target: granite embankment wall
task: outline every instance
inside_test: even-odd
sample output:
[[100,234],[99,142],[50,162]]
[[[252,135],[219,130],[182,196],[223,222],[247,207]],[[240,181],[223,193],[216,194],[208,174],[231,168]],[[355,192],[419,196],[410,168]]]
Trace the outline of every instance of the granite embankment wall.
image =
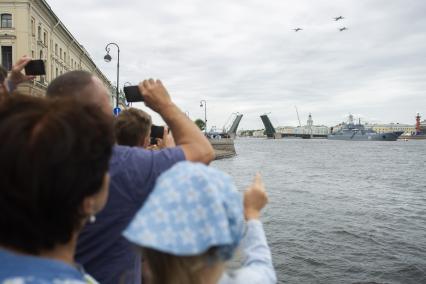
[[236,155],[236,153],[233,139],[209,139],[209,140],[213,147],[215,151],[216,156],[216,160],[226,158],[228,158]]

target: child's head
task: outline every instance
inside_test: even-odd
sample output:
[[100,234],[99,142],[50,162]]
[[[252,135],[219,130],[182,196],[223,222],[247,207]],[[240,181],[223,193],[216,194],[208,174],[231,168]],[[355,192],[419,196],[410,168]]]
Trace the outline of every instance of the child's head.
[[196,164],[189,162],[180,162],[159,177],[153,191],[143,207],[137,214],[129,226],[124,232],[124,236],[130,241],[143,248],[144,258],[148,263],[153,283],[200,283],[200,277],[219,278],[223,271],[223,263],[231,258],[242,237],[244,224],[242,199],[230,177],[218,170],[201,164]]

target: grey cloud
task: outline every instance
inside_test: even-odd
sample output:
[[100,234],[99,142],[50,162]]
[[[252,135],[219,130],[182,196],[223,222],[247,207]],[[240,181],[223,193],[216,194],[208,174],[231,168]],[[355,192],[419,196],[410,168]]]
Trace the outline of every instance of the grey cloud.
[[[272,123],[282,125],[297,124],[294,106],[298,106],[304,122],[311,111],[316,123],[332,125],[339,122],[350,112],[357,113],[368,119],[386,122],[414,123],[412,118],[417,110],[426,114],[426,102],[424,94],[426,87],[426,59],[424,52],[426,45],[426,20],[424,16],[426,1],[410,0],[291,1],[256,0],[238,1],[203,1],[199,0],[165,1],[110,0],[82,1],[56,1],[50,3],[53,9],[91,54],[96,63],[113,81],[115,77],[115,65],[102,62],[105,44],[115,40],[121,45],[121,82],[137,82],[146,77],[161,78],[183,110],[189,111],[192,117],[203,117],[203,111],[199,106],[199,101],[205,98],[208,102],[208,124],[221,126],[232,112],[240,111],[246,115],[241,124],[243,128],[262,128],[259,114],[271,112]],[[341,14],[347,18],[340,22],[334,22],[332,18]],[[347,26],[350,30],[343,32],[337,31],[340,26]],[[295,26],[305,29],[298,33],[293,32]]]

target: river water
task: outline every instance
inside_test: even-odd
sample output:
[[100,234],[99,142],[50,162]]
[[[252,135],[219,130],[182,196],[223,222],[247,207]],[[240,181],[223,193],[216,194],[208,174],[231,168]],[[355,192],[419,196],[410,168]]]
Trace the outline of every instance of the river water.
[[232,175],[239,189],[244,189],[251,181],[256,171],[261,171],[269,196],[269,203],[262,216],[279,283],[426,283],[426,141],[365,142],[289,139],[274,140],[246,138],[234,140],[238,155],[233,158],[214,162],[213,166],[221,169]]

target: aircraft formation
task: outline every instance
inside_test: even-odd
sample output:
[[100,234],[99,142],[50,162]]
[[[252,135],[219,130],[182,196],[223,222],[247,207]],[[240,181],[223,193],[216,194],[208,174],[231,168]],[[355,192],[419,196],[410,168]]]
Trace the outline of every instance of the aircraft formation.
[[[332,19],[336,22],[344,19],[346,19],[343,16],[339,16]],[[348,28],[344,26],[344,27],[339,28],[339,31],[342,32],[348,30]],[[303,29],[299,27],[298,27],[294,29],[292,29],[296,32],[302,31]]]

